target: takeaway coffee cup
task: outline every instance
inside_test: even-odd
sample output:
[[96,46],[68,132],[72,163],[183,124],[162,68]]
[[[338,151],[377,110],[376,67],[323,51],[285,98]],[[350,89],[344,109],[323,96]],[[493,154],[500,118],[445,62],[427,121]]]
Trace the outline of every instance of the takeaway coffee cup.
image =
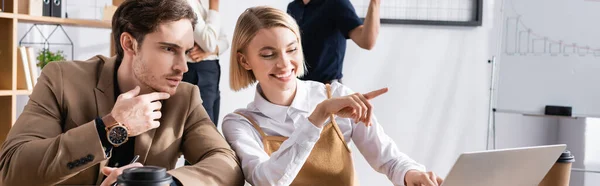
[[122,174],[118,178],[116,183],[120,186],[168,186],[173,181],[172,176],[167,173],[165,168],[153,166],[145,166],[143,167],[136,167],[125,169]]
[[572,164],[575,160],[574,156],[567,150],[561,154],[557,161],[546,175],[542,181],[539,185],[540,186],[569,186],[570,177],[571,169]]

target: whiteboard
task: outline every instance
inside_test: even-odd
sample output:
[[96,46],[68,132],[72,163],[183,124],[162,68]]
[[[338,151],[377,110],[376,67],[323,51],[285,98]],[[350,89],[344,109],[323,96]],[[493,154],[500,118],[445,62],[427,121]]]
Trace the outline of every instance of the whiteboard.
[[571,106],[574,117],[600,116],[600,0],[503,0],[502,11],[502,21],[498,21],[503,32],[498,38],[502,40],[498,51],[497,70],[497,80],[495,90],[495,109],[502,111],[510,111],[527,114],[543,115],[545,105]]

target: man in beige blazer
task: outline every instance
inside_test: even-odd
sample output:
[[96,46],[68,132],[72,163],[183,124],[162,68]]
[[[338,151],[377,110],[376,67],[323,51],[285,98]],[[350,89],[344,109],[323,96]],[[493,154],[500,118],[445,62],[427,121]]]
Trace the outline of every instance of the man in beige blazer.
[[[112,24],[117,56],[112,58],[97,56],[87,61],[53,62],[45,66],[25,108],[9,133],[0,153],[0,185],[111,185],[125,168],[150,165],[164,167],[175,179],[172,185],[243,185],[243,176],[236,156],[210,119],[202,105],[198,88],[190,84],[180,83],[183,73],[187,71],[186,54],[194,46],[193,29],[196,18],[193,11],[184,0],[138,0],[124,2],[115,13]],[[175,169],[176,162],[182,153],[192,165]],[[127,165],[134,155],[139,155],[139,163]]]

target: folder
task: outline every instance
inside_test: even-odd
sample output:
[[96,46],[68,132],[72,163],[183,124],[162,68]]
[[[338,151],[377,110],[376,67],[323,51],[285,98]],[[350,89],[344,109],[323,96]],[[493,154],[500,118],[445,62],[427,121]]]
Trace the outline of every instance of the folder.
[[[28,11],[29,15],[36,16],[42,16],[43,14],[43,6],[44,8],[43,1],[45,0],[29,0],[29,2],[28,6],[29,10]],[[21,6],[20,3],[19,6]]]
[[17,89],[23,90],[24,89],[30,91],[34,88],[33,87],[31,79],[31,74],[29,68],[30,68],[28,62],[27,52],[25,47],[19,47],[19,50],[17,58],[18,58],[17,71]]
[[53,0],[43,0],[43,8],[42,15],[45,16],[51,16],[51,4]]
[[52,17],[62,17],[62,13],[61,9],[62,5],[62,0],[50,0],[52,1],[51,6],[51,10],[50,12]]
[[28,61],[30,72],[32,83],[33,87],[35,87],[39,73],[37,65],[37,61],[35,51],[33,47],[27,47],[26,49],[27,51]]

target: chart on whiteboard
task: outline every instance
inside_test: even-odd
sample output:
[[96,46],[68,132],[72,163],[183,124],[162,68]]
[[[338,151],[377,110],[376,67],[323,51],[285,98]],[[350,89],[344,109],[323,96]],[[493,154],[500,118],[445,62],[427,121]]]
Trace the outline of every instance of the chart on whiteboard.
[[[400,19],[423,20],[450,21],[468,21],[473,20],[475,15],[472,13],[476,9],[474,0],[381,0],[380,16],[384,19]],[[357,13],[360,17],[365,17],[371,0],[350,0],[354,6]]]
[[[557,26],[567,22],[560,22],[560,18],[555,18],[549,17],[540,23],[532,20],[537,20],[541,14],[527,14],[519,11],[519,7],[526,6],[527,2],[523,2],[512,0],[508,0],[505,12],[506,15],[504,25],[505,30],[503,38],[505,55],[514,56],[559,56],[568,57],[572,56],[591,57],[596,57],[600,58],[600,38],[598,26],[592,26],[596,23],[590,22],[586,22],[589,24],[583,24],[575,25],[565,24],[574,27],[567,27]],[[600,0],[579,0],[586,2],[595,2],[600,3]],[[578,18],[574,17],[576,19],[588,19],[588,17],[582,17]],[[547,24],[555,20],[557,24]],[[556,15],[560,15],[561,11],[556,11]]]

